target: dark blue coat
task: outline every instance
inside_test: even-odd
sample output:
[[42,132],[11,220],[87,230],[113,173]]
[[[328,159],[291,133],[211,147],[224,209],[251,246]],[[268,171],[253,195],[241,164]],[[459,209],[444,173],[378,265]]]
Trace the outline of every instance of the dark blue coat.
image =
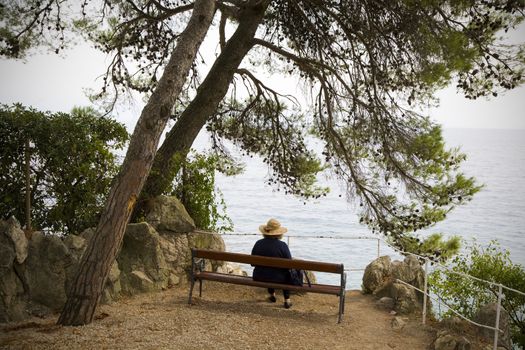
[[[292,257],[287,244],[276,238],[263,238],[255,243],[251,254],[254,255],[284,258],[291,259]],[[254,266],[253,277],[254,280],[284,283],[289,283],[290,279],[288,269],[284,269],[261,266]]]

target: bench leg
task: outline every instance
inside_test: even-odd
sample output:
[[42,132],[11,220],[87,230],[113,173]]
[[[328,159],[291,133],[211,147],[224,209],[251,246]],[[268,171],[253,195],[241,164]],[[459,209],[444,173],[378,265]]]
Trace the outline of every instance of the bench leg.
[[345,306],[346,294],[345,296],[346,292],[343,296],[343,301],[342,312],[344,315],[345,311]]
[[194,276],[195,270],[195,251],[193,248],[191,251],[192,256],[191,261],[191,269],[190,280],[191,282],[189,294],[188,304],[191,305],[192,301],[192,296],[195,280]]
[[202,280],[199,279],[199,297],[202,297]]
[[338,323],[341,323],[342,319],[342,316],[344,312],[344,294],[341,294],[339,298],[339,308]]
[[342,315],[344,314],[346,290],[346,273],[342,272],[341,275],[341,286],[339,299],[339,314],[338,323],[340,323],[342,319]]
[[191,280],[191,284],[190,287],[188,303],[189,304],[191,305],[192,303],[192,294],[195,282],[194,278],[192,276]]

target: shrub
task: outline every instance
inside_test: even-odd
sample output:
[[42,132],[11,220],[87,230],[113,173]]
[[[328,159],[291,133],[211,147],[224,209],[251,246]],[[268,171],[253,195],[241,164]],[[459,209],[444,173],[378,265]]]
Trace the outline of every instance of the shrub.
[[[496,300],[498,293],[498,283],[521,292],[525,291],[525,271],[522,265],[512,263],[508,250],[502,250],[497,241],[491,241],[487,247],[483,247],[474,242],[468,249],[466,253],[457,256],[451,260],[450,265],[451,270],[437,270],[430,275],[430,283],[436,293],[450,306],[471,319],[480,307]],[[511,322],[511,336],[514,343],[524,349],[525,345],[525,296],[503,289],[505,295],[502,301],[502,306],[509,314]],[[483,280],[493,282],[493,285],[458,275],[457,273],[467,274]]]
[[[175,178],[171,194],[179,198],[192,218],[193,218],[197,227],[201,229],[222,232],[233,231],[233,223],[226,213],[226,204],[222,192],[215,185],[215,170],[225,168],[225,162],[230,161],[213,154],[199,154],[195,152],[191,152],[183,161],[180,156],[177,162],[180,162],[180,170]],[[236,174],[235,167],[232,163],[229,167],[230,174]]]

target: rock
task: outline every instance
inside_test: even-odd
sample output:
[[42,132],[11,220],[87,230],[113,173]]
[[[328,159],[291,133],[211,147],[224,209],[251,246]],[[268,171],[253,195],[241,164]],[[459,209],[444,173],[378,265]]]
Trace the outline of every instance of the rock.
[[400,313],[404,314],[408,314],[421,309],[421,306],[418,301],[417,295],[415,290],[403,284],[399,283],[394,283],[392,286],[392,297],[395,301],[395,310]]
[[25,260],[28,254],[28,241],[24,232],[20,227],[19,222],[14,217],[10,217],[7,221],[0,221],[0,231],[7,235],[12,240],[16,254],[16,259],[19,264],[22,264]]
[[437,337],[433,344],[433,350],[471,350],[471,343],[465,337],[458,335],[453,334],[446,330],[438,331]]
[[[188,235],[188,240],[189,248],[206,249],[218,251],[225,251],[225,245],[224,241],[220,235],[216,233],[203,231],[195,231]],[[218,268],[223,265],[223,261],[207,260],[206,262],[207,264],[206,269],[210,269],[213,271],[217,271]],[[191,259],[190,261],[190,267],[191,265]]]
[[171,272],[169,278],[168,282],[168,286],[174,286],[179,284],[180,282],[180,278],[179,276],[172,273]]
[[[400,282],[395,282],[399,280],[422,290],[424,289],[424,272],[419,263],[418,259],[413,256],[408,256],[402,261],[397,261],[391,262],[389,256],[384,256],[375,260],[366,267],[363,277],[363,291],[366,293],[371,293],[380,298],[386,297],[394,300],[394,310],[400,313],[407,314],[422,309],[423,299],[422,293]],[[430,311],[430,303],[426,306]]]
[[115,300],[119,299],[121,291],[120,272],[121,274],[117,261],[115,261],[112,266],[108,277],[106,283],[105,288],[103,292],[102,299],[101,298],[102,303],[110,303]]
[[[23,320],[31,315],[42,317],[61,310],[66,299],[66,293],[78,269],[78,265],[86,246],[86,241],[83,237],[71,235],[63,239],[57,236],[34,232],[28,244],[26,256],[22,264],[18,263],[14,242],[3,230],[0,234],[0,322],[6,322]],[[120,285],[118,265],[114,264],[109,277],[106,288],[102,297],[102,302],[109,302],[120,294]],[[0,222],[0,227],[4,228],[9,226],[7,222]],[[23,240],[25,236],[21,230],[17,234]],[[11,224],[11,228],[16,229],[16,225]]]
[[31,315],[31,316],[35,316],[41,318],[45,318],[53,313],[53,310],[43,305],[29,301],[26,306],[27,310],[27,313]]
[[422,290],[424,289],[424,271],[418,260],[415,256],[410,255],[405,258],[403,262],[396,261],[392,263],[392,276],[395,278],[410,284]]
[[75,260],[59,236],[45,235],[40,232],[34,232],[32,238],[29,242],[29,253],[23,271],[24,280],[27,285],[29,296],[32,301],[38,303],[47,307],[54,311],[60,311],[66,300],[66,283],[67,277],[66,270],[74,264]]
[[395,303],[394,299],[389,297],[382,297],[376,302],[376,306],[381,309],[392,310],[394,309]]
[[24,294],[24,287],[14,268],[17,263],[17,253],[15,249],[15,244],[10,236],[6,231],[12,226],[5,221],[0,221],[0,323],[23,320],[26,316]]
[[440,324],[447,329],[452,330],[458,332],[465,332],[469,329],[470,325],[468,322],[456,316],[451,316],[453,317],[447,317],[440,321]]
[[[66,299],[66,293],[75,276],[82,257],[95,232],[94,228],[87,229],[77,236],[69,235],[63,239],[57,236],[35,232],[28,242],[17,221],[13,218],[9,221],[0,221],[0,322],[20,321],[31,315],[42,317],[61,310]],[[154,206],[150,217],[162,231],[158,232],[149,223],[129,224],[116,262],[112,266],[100,301],[107,302],[117,299],[123,293],[130,295],[138,293],[159,290],[175,285],[181,285],[187,281],[191,265],[191,247],[225,251],[225,244],[220,235],[211,232],[193,231],[194,225],[184,209],[176,199],[168,197],[160,197]],[[208,268],[214,270],[222,266],[223,262],[210,262]],[[228,267],[233,273],[246,274],[240,267]]]
[[88,241],[94,236],[96,229],[94,228],[86,228],[81,234],[77,236],[84,238],[87,244]]
[[176,197],[168,196],[159,196],[148,201],[145,206],[145,220],[159,232],[168,233],[188,233],[195,230],[195,224],[180,201]]
[[[314,272],[310,271],[306,270],[308,271],[305,271],[305,274],[308,278],[311,284],[316,284],[317,282],[316,276],[315,276]],[[307,282],[306,278],[305,277],[304,280],[306,284]]]
[[[0,269],[11,270],[14,262],[16,258],[16,253],[14,244],[12,240],[9,236],[5,231],[3,225],[0,228]],[[1,223],[5,223],[3,220]]]
[[[191,269],[191,249],[196,248],[207,249],[219,251],[225,251],[225,245],[224,241],[220,235],[214,232],[198,231],[194,231],[190,233],[177,233],[162,231],[159,234],[160,246],[171,275],[176,276],[176,278],[171,278],[170,285],[184,283],[188,280]],[[223,261],[213,261],[207,260],[205,268],[215,272],[223,265]]]
[[[155,290],[161,290],[167,288],[170,272],[161,248],[160,237],[153,227],[146,223],[141,223],[137,224],[129,224],[124,237],[122,247],[117,259],[121,273],[121,287],[123,292],[130,295],[140,292]],[[142,278],[132,271],[140,271],[147,279]]]
[[[495,327],[497,310],[497,303],[490,303],[480,308],[474,316],[473,321],[480,324]],[[507,349],[511,349],[511,343],[509,321],[509,313],[501,307],[500,311],[499,328],[504,332],[499,334],[498,339],[498,345]],[[494,331],[483,327],[477,327],[479,335],[489,341],[493,341],[494,337]]]
[[457,342],[456,349],[459,350],[469,350],[471,349],[471,345],[470,341],[466,338],[462,336],[461,336],[457,338]]
[[170,235],[159,235],[160,246],[170,273],[168,279],[168,285],[179,285],[183,280],[184,282],[188,279],[188,275],[191,268],[191,253],[189,243],[188,234],[172,234]]
[[83,251],[86,247],[87,239],[81,236],[70,234],[64,239],[64,243],[70,250]]
[[72,270],[72,274],[76,273],[77,266],[87,246],[87,240],[81,236],[74,235],[70,234],[70,235],[66,236],[63,241],[64,243],[75,260],[76,263],[74,268]]
[[188,235],[189,240],[189,244],[191,248],[204,249],[219,251],[225,251],[225,245],[224,241],[220,235],[216,233],[204,231],[197,230],[192,232]]
[[456,348],[456,344],[457,344],[455,339],[452,335],[447,333],[448,334],[443,334],[439,336],[438,337],[435,341],[434,344],[434,350],[455,350]]
[[400,330],[404,328],[406,324],[406,321],[400,317],[395,316],[391,321],[391,325],[392,329],[396,330]]
[[117,260],[115,261],[112,266],[108,277],[107,282],[114,283],[115,283],[118,281],[119,281],[121,271],[120,273],[120,271]]
[[394,292],[394,281],[391,277],[387,277],[382,283],[382,284],[377,287],[377,288],[371,293],[378,298],[389,297],[389,298],[393,298]]
[[368,265],[365,270],[363,277],[363,293],[372,293],[379,287],[384,283],[385,278],[391,275],[391,260],[389,256],[383,256],[378,258]]
[[133,290],[143,292],[152,292],[157,290],[157,286],[143,271],[134,270],[129,274],[128,279],[130,286],[127,288],[131,288]]
[[248,276],[248,273],[242,269],[241,265],[235,263],[229,262],[227,262],[221,266],[217,269],[217,272],[228,274],[244,276]]

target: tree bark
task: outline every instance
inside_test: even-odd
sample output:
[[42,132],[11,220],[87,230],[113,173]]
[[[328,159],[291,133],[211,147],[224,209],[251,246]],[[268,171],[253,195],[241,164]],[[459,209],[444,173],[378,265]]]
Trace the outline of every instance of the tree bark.
[[161,134],[165,127],[175,102],[181,90],[199,48],[210,26],[214,14],[215,0],[197,0],[187,27],[181,35],[155,91],[144,108],[134,130],[124,162],[111,190],[105,207],[95,233],[82,257],[75,279],[69,291],[66,303],[58,320],[58,324],[67,325],[83,325],[91,322],[105,285],[111,267],[121,246],[125,230],[138,196],[153,162]]
[[26,219],[25,228],[26,232],[32,232],[31,213],[31,192],[30,169],[30,162],[31,158],[30,151],[30,140],[28,136],[25,145],[25,183],[26,187],[25,192],[25,213]]
[[231,83],[235,72],[243,59],[252,47],[256,31],[263,18],[270,0],[264,1],[251,1],[240,11],[238,28],[228,41],[213,65],[205,79],[198,89],[195,97],[181,115],[167,136],[157,153],[150,175],[147,180],[142,193],[141,198],[145,200],[158,196],[169,187],[177,171],[174,167],[173,156],[178,153],[186,155],[198,134],[208,120],[213,114],[226,94]]

